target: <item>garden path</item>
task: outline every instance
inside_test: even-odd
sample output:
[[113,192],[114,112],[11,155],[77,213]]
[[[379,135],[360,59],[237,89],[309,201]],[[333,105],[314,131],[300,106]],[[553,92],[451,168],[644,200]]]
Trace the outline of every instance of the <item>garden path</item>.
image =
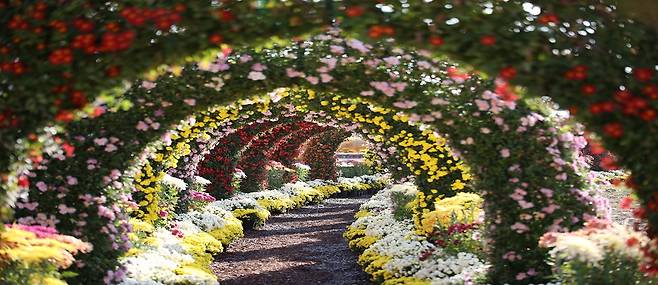
[[272,216],[261,229],[246,232],[245,237],[230,245],[225,252],[216,257],[212,267],[222,285],[239,284],[247,284],[251,285],[264,284],[344,284],[348,285],[369,284],[367,276],[356,263],[357,255],[349,251],[347,244],[342,235],[348,225],[354,220],[353,216],[361,204],[367,201],[368,197],[353,197],[351,198],[329,198],[319,205],[311,205],[283,214]]

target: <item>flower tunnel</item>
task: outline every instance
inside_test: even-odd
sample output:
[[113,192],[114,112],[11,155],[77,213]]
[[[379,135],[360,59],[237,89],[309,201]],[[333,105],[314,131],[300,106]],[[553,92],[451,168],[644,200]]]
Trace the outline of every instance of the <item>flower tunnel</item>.
[[[333,127],[325,140],[316,140],[324,155],[331,155],[347,131],[360,130],[382,155],[395,162],[390,169],[398,177],[414,176],[420,190],[416,216],[418,222],[437,200],[460,191],[478,191],[484,198],[490,244],[491,280],[496,283],[515,282],[518,274],[532,272],[529,280],[542,280],[551,271],[544,261],[546,251],[537,247],[538,238],[547,231],[569,230],[579,227],[587,216],[594,214],[591,203],[584,193],[585,180],[577,174],[579,149],[582,145],[582,138],[560,130],[558,120],[521,101],[511,101],[493,91],[494,82],[473,76],[454,76],[451,65],[435,60],[423,53],[407,52],[390,44],[370,45],[354,39],[343,39],[333,30],[297,45],[263,49],[259,51],[238,51],[163,74],[155,81],[136,82],[122,96],[133,107],[72,122],[60,139],[72,148],[45,158],[31,173],[30,196],[16,203],[20,223],[55,225],[60,231],[82,237],[94,245],[93,252],[82,256],[76,280],[81,283],[99,280],[99,275],[111,276],[117,267],[117,258],[129,248],[127,214],[153,222],[157,221],[159,210],[167,206],[158,200],[158,182],[166,172],[185,172],[186,179],[204,170],[204,163],[221,163],[228,173],[234,169],[235,161],[251,156],[261,163],[268,157],[261,151],[272,146],[289,132],[295,120]],[[248,142],[250,146],[244,152],[229,150],[230,156],[218,158],[212,150],[224,147],[240,148]],[[185,159],[192,168],[179,168],[180,159]],[[276,127],[286,131],[275,132]]]
[[[342,28],[363,39],[397,38],[400,44],[424,47],[470,64],[478,69],[526,87],[528,96],[548,95],[569,109],[593,131],[601,134],[605,146],[619,155],[618,164],[634,171],[629,183],[641,198],[644,209],[637,214],[649,220],[649,234],[654,237],[658,223],[655,190],[657,164],[644,158],[655,151],[654,135],[656,86],[655,70],[656,54],[651,52],[657,40],[655,31],[641,21],[630,20],[620,1],[571,1],[556,3],[541,1],[503,1],[499,2],[459,1],[406,2],[388,0],[368,5],[357,1],[295,2],[273,1],[254,5],[244,2],[222,2],[215,7],[202,0],[163,4],[156,9],[124,4],[76,3],[57,13],[44,13],[58,4],[47,2],[1,2],[2,13],[7,13],[7,28],[1,31],[2,92],[0,116],[0,146],[3,189],[12,195],[0,194],[3,204],[13,204],[15,190],[26,185],[29,176],[21,176],[27,164],[20,163],[28,157],[37,162],[40,156],[27,150],[39,148],[38,136],[42,127],[53,121],[65,124],[80,115],[74,112],[98,98],[101,91],[118,86],[124,78],[131,80],[150,68],[223,42],[252,45],[265,42],[273,36],[292,38],[315,29],[325,23],[339,21]],[[74,155],[71,141],[63,141],[64,155]],[[2,215],[7,216],[10,208],[2,207]],[[67,126],[74,131],[82,122]],[[45,17],[50,21],[50,25],[41,25]]]

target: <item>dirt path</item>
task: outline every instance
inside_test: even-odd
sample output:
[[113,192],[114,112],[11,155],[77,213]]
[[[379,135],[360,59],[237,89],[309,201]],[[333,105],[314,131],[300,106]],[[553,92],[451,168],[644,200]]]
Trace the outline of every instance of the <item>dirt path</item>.
[[350,252],[342,235],[345,229],[353,220],[353,215],[367,198],[334,198],[325,200],[324,204],[308,206],[292,212],[271,217],[263,228],[259,230],[246,232],[245,237],[229,246],[226,251],[218,256],[212,266],[222,285],[235,284],[246,284],[250,285],[269,284],[369,284],[367,276],[356,263],[357,256]]

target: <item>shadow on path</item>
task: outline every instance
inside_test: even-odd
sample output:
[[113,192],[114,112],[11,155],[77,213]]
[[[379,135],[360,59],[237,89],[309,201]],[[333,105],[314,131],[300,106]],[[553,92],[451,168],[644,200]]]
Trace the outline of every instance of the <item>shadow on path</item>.
[[342,235],[347,226],[353,221],[353,216],[360,204],[366,201],[369,197],[359,197],[355,198],[334,198],[325,200],[324,204],[307,206],[291,212],[271,217],[262,229],[245,232],[245,237],[230,245],[226,251],[216,257],[212,267],[222,285],[239,284],[249,285],[268,284],[342,284],[356,285],[369,284],[367,276],[356,263],[357,255],[350,252]]

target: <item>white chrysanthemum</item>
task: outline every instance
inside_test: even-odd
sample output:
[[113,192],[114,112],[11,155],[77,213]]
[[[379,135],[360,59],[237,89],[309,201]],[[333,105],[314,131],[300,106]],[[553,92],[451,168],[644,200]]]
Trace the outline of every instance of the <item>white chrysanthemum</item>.
[[310,166],[305,164],[299,163],[294,163],[294,166],[297,168],[305,170],[310,170],[311,168]]
[[[374,195],[370,200],[361,206],[361,210],[368,210],[370,214],[357,219],[350,227],[364,230],[365,235],[377,238],[377,240],[365,250],[363,254],[373,254],[377,256],[385,256],[390,259],[381,267],[395,277],[411,277],[429,281],[433,284],[462,284],[486,273],[487,265],[474,254],[463,252],[456,255],[449,254],[427,241],[425,237],[416,234],[414,223],[410,220],[396,220],[393,215],[393,202],[390,195],[393,191],[412,195],[417,190],[413,184],[390,186]],[[433,252],[430,256],[421,261],[420,256],[427,252]]]
[[582,237],[573,235],[569,236],[558,236],[555,244],[555,248],[551,250],[551,253],[571,260],[578,260],[595,265],[604,258],[604,252],[592,241]]
[[179,190],[185,190],[187,187],[186,183],[181,179],[165,174],[161,181],[162,184],[175,188]]
[[199,176],[195,176],[195,183],[202,185],[207,185],[211,184],[211,181],[203,177]]

